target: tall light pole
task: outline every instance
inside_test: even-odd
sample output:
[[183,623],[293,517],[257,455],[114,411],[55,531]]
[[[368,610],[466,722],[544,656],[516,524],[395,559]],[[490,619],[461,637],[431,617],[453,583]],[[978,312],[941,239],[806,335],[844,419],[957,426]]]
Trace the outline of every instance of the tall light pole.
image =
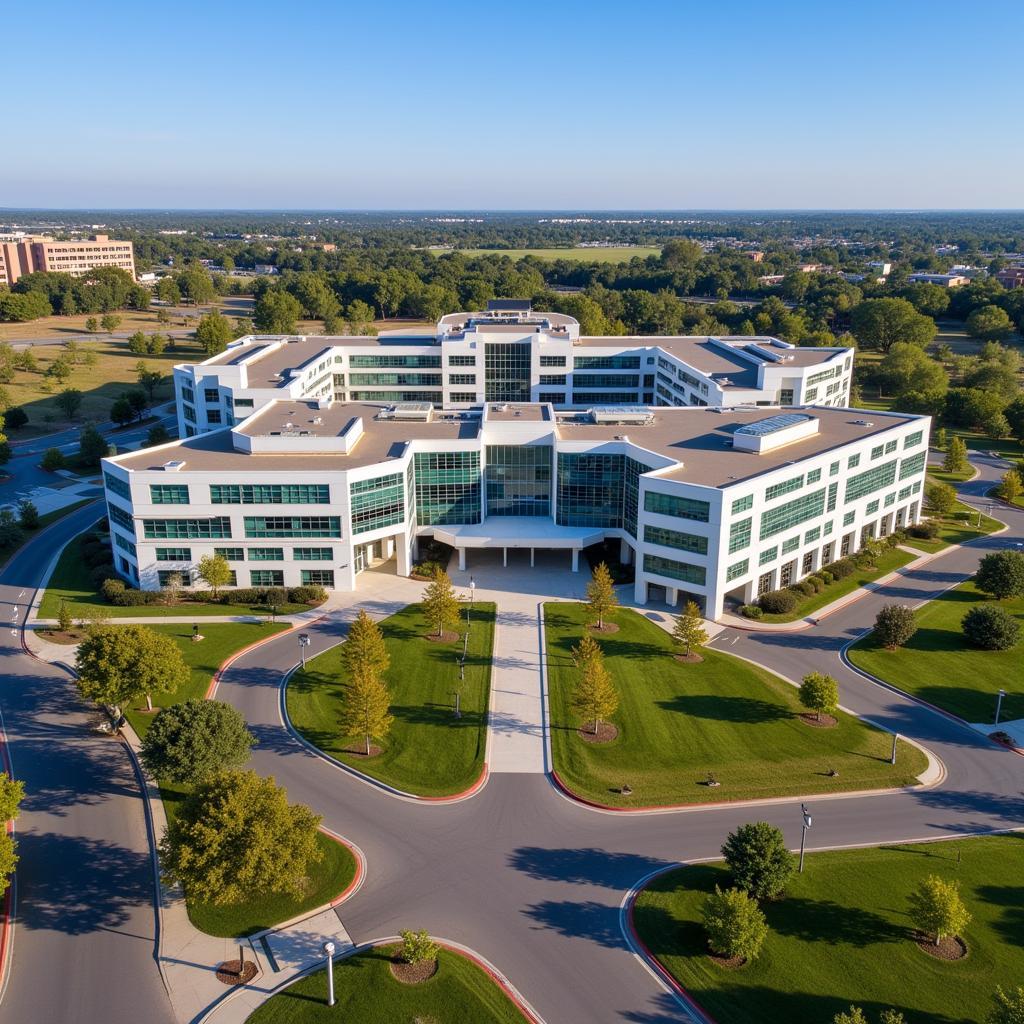
[[475,579],[472,575],[469,580],[470,598],[470,603],[467,609],[467,631],[468,631],[470,620],[470,615],[474,599],[476,583],[475,585]]
[[302,669],[305,670],[306,666],[306,648],[310,645],[311,641],[309,634],[305,633],[300,633],[298,636],[298,642],[300,650],[301,664]]
[[802,873],[804,866],[805,843],[807,831],[812,827],[812,817],[805,804],[801,804],[802,820],[802,827],[801,842],[799,864],[799,872]]
[[995,725],[999,724],[1002,702],[1006,692],[1004,689],[998,689],[997,702],[995,714]]
[[335,944],[329,940],[323,943],[322,950],[326,956],[326,966],[328,986],[328,994],[327,1005],[332,1007],[335,1003],[333,973],[333,955],[335,951]]

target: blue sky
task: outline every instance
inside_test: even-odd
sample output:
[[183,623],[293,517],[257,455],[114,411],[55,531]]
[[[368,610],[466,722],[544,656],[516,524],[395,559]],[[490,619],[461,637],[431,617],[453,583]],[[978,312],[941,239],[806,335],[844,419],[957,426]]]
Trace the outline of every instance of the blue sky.
[[58,1],[11,5],[3,16],[9,101],[3,115],[0,206],[102,207],[619,209],[626,208],[1018,208],[1024,206],[1024,137],[1019,75],[1024,18],[1021,0],[989,0],[970,6],[948,0],[836,3],[656,2],[461,2],[407,3],[178,1],[172,4]]

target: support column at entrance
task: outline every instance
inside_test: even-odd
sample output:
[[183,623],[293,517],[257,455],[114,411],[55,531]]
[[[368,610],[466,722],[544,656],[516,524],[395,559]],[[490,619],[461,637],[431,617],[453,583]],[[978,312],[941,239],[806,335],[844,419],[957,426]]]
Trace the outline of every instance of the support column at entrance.
[[669,606],[674,608],[678,602],[679,592],[677,587],[666,587],[666,601]]
[[572,563],[571,567],[573,572],[579,572],[579,548],[573,548],[571,553]]
[[508,548],[503,546],[503,565],[507,568],[508,560]]
[[396,571],[399,576],[408,576],[411,571],[410,544],[407,538],[403,536],[398,536],[393,542],[397,555],[397,560]]
[[385,539],[384,555],[385,559],[390,559],[395,553],[395,537],[389,537]]
[[620,538],[620,562],[624,565],[628,565],[632,564],[633,558],[633,553],[631,545],[627,542],[625,538]]
[[535,550],[532,546],[530,549],[530,563],[532,569],[535,565]]
[[466,547],[458,547],[459,565],[459,570],[463,572],[466,568]]

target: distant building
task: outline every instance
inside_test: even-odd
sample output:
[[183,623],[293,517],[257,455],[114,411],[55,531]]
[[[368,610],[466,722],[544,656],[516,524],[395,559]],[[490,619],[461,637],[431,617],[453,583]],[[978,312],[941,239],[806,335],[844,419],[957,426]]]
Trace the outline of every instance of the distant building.
[[1003,269],[994,274],[996,278],[1005,288],[1012,289],[1024,287],[1024,265],[1008,267]]
[[116,267],[125,270],[135,277],[133,246],[130,241],[111,240],[107,235],[97,234],[86,240],[59,241],[43,236],[30,236],[18,241],[0,243],[0,284],[13,285],[23,275],[35,272],[62,272],[78,278],[98,267]]
[[908,276],[908,281],[912,283],[928,283],[947,288],[959,287],[969,283],[971,279],[960,274],[924,273],[913,273]]
[[766,286],[774,286],[782,283],[784,279],[784,275],[780,274],[774,274],[770,275],[763,275],[758,278],[759,283]]
[[278,273],[278,269],[276,266],[268,264],[256,264],[254,267],[254,272],[258,275],[270,276]]
[[871,261],[868,265],[872,270],[876,271],[878,275],[884,277],[889,275],[892,270],[892,266],[891,262],[885,261]]
[[765,252],[757,250],[753,250],[751,251],[745,251],[744,254],[755,263],[763,262]]

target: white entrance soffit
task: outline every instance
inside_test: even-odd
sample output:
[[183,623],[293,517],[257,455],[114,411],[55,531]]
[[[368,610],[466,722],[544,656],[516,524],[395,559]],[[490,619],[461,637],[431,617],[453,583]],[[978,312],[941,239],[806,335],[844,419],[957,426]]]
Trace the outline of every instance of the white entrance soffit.
[[499,517],[490,517],[482,523],[457,526],[435,526],[432,531],[436,539],[457,548],[482,548],[487,547],[577,549],[601,542],[607,531],[601,528],[560,526],[548,519],[540,517]]

